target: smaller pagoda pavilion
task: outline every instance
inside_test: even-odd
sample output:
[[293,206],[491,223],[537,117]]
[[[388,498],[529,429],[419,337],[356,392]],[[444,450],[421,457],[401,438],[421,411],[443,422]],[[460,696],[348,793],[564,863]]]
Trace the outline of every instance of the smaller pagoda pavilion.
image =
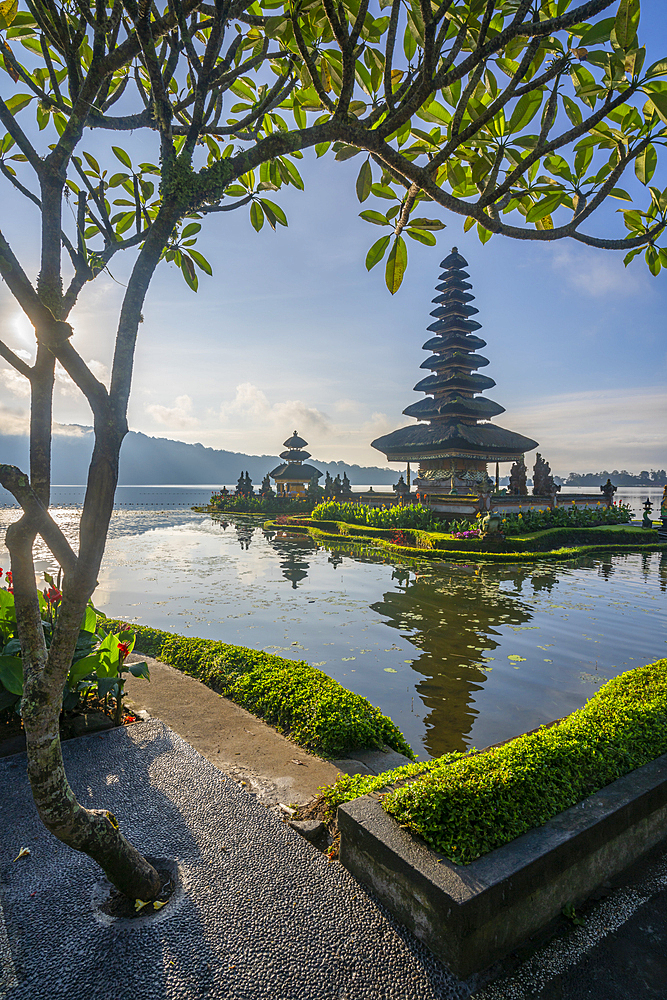
[[431,354],[420,367],[431,372],[413,388],[427,396],[408,406],[403,412],[419,421],[374,440],[372,446],[386,455],[388,461],[419,461],[419,474],[415,482],[421,497],[430,501],[438,494],[460,495],[491,492],[492,484],[487,472],[487,463],[515,462],[537,446],[538,442],[489,422],[492,418],[504,412],[504,407],[480,394],[495,385],[494,380],[477,372],[490,361],[476,352],[486,344],[476,333],[482,326],[472,317],[479,312],[472,304],[473,298],[466,261],[456,248],[440,263],[443,269],[434,302],[436,307],[431,314],[436,320],[427,328],[431,336],[422,347]]
[[269,473],[270,477],[275,480],[278,496],[293,499],[304,498],[309,482],[315,477],[319,479],[323,473],[310,465],[303,464],[305,460],[311,457],[309,452],[303,450],[307,445],[307,441],[298,436],[296,429],[292,436],[283,443],[287,450],[281,453],[279,457],[284,460],[284,463]]

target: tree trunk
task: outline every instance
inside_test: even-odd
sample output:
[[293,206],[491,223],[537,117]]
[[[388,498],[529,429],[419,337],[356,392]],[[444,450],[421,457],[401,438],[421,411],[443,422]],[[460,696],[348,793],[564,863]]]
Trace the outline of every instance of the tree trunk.
[[89,594],[79,573],[66,574],[61,608],[52,643],[47,655],[35,582],[32,549],[36,531],[27,514],[8,529],[7,540],[13,570],[16,614],[24,668],[24,688],[22,706],[28,761],[28,774],[35,803],[41,819],[49,831],[68,846],[85,853],[98,863],[113,884],[129,898],[153,899],[161,892],[161,880],[157,872],[123,836],[113,815],[105,810],[87,810],[78,803],[66,777],[59,735],[59,721],[63,692]]

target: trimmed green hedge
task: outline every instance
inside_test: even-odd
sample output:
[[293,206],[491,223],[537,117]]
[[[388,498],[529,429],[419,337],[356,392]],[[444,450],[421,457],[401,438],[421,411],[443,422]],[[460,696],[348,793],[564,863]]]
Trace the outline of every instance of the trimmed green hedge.
[[402,533],[413,540],[413,545],[397,545],[390,540],[396,529],[377,528],[351,525],[345,522],[327,521],[316,522],[306,518],[300,518],[287,525],[271,521],[264,522],[264,530],[286,530],[292,533],[310,534],[315,541],[326,543],[366,545],[387,549],[393,556],[399,553],[408,558],[447,558],[499,562],[534,561],[547,558],[568,559],[582,555],[627,548],[636,552],[661,551],[667,547],[664,542],[659,541],[657,532],[629,526],[606,526],[594,528],[554,528],[508,539],[501,550],[485,551],[483,542],[478,539],[458,539],[449,534],[415,529],[404,529]]
[[135,651],[155,657],[200,680],[215,691],[229,698],[272,725],[302,747],[325,757],[336,757],[354,749],[378,749],[385,744],[414,760],[414,754],[397,727],[365,698],[350,691],[321,671],[302,661],[293,661],[260,651],[212,640],[186,637],[108,618],[105,625],[130,630],[137,635]]
[[504,745],[434,769],[411,783],[386,794],[382,806],[403,825],[424,838],[431,847],[463,865],[531,830],[627,773],[667,753],[667,659],[631,670],[608,682],[582,708],[554,726],[518,738]]

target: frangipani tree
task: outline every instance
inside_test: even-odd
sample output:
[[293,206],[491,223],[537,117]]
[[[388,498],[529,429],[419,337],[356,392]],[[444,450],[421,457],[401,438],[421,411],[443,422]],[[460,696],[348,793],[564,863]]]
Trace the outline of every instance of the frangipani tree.
[[[18,500],[23,514],[7,531],[24,670],[22,709],[33,795],[43,821],[55,836],[98,861],[118,888],[133,898],[152,899],[160,889],[158,874],[125,839],[107,810],[86,810],[75,800],[64,770],[57,727],[62,693],[88,600],[94,592],[111,516],[142,306],[160,260],[176,262],[192,290],[211,267],[195,246],[204,217],[248,206],[253,228],[288,224],[274,193],[285,185],[303,187],[296,162],[308,146],[343,159],[365,153],[357,181],[358,196],[391,200],[389,211],[366,210],[361,216],[388,229],[368,252],[367,268],[387,255],[386,277],[392,293],[399,287],[408,257],[404,235],[430,245],[443,221],[422,215],[424,202],[463,216],[485,241],[493,232],[524,239],[553,240],[568,236],[594,246],[644,253],[654,273],[665,259],[655,244],[665,225],[665,193],[651,187],[648,206],[626,210],[627,237],[609,241],[587,234],[591,216],[610,196],[628,199],[619,186],[623,171],[633,167],[643,184],[651,181],[667,120],[667,61],[643,70],[643,51],[637,40],[638,0],[462,0],[279,0],[169,0],[163,8],[143,0],[1,0],[0,5],[0,67],[2,71],[0,170],[7,183],[2,205],[21,199],[42,216],[39,273],[30,275],[0,231],[0,275],[35,330],[36,352],[31,363],[0,341],[0,355],[30,383],[30,470],[0,465],[0,481]],[[76,550],[49,513],[53,389],[58,362],[85,396],[93,416],[95,440]],[[109,385],[101,383],[76,349],[76,305],[90,284],[122,254],[131,258],[130,274],[120,309]],[[51,645],[44,644],[32,550],[39,534],[63,569],[62,605]],[[155,155],[138,163],[131,134],[141,132],[155,139]],[[86,148],[94,130],[95,155]]]

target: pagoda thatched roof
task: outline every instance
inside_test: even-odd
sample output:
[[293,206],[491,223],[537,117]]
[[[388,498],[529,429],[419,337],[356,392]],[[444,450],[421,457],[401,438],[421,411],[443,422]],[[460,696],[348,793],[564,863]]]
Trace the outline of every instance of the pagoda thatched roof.
[[281,465],[269,473],[270,477],[276,480],[309,482],[315,476],[319,479],[324,473],[309,465],[296,462]]
[[421,424],[406,426],[373,441],[371,446],[386,454],[388,461],[426,459],[461,454],[487,461],[513,460],[538,446],[537,441],[490,423],[471,425],[461,423],[437,422],[429,425]]

